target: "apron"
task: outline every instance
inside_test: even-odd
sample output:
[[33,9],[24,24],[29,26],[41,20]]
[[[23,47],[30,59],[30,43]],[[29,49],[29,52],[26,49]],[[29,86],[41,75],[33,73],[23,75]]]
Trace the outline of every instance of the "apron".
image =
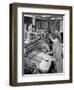
[[55,67],[57,71],[57,73],[62,73],[63,71],[63,61],[62,56],[63,50],[61,45],[59,41],[57,41],[53,43],[53,57],[56,58],[55,65]]

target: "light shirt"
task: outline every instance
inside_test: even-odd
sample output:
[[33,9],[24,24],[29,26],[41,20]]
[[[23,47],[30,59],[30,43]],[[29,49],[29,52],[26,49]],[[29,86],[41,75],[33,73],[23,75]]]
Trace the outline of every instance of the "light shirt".
[[40,57],[42,57],[42,59],[40,63],[38,68],[43,72],[47,72],[49,69],[51,65],[51,61],[54,61],[54,58],[51,58],[53,57],[45,53],[42,52],[37,55]]

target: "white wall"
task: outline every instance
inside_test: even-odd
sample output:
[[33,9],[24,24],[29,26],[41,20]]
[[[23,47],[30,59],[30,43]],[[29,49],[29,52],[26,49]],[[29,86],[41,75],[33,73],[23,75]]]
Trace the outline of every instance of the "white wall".
[[[67,90],[73,90],[74,88],[74,83],[70,84],[65,84],[51,85],[34,86],[19,87],[13,87],[9,86],[9,3],[11,3],[15,0],[3,0],[0,0],[0,90],[7,90],[5,89],[10,90],[40,90],[38,89],[46,90],[44,89],[49,90],[60,90],[58,89],[62,90],[66,89]],[[60,5],[72,5],[73,7],[73,12],[74,10],[74,0],[16,0],[15,1],[15,2],[33,3],[38,3],[43,4],[41,3],[46,4],[51,4],[55,5],[53,4]],[[74,17],[73,20],[74,22]],[[73,14],[74,16],[74,13]]]

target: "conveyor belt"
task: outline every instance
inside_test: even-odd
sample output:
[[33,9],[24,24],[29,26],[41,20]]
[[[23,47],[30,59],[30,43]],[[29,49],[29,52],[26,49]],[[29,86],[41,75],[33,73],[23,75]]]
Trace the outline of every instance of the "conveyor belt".
[[38,38],[38,39],[33,41],[30,43],[26,45],[24,45],[25,50],[26,48],[26,53],[32,50],[37,46],[38,46],[38,44],[41,39],[42,38]]
[[24,44],[25,49],[26,48],[32,45],[42,39],[40,37],[36,39],[27,44]]

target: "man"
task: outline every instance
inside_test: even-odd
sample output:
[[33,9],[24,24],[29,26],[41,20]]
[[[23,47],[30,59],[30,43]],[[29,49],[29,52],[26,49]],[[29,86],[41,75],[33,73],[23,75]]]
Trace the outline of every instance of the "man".
[[49,37],[53,43],[52,48],[53,57],[57,60],[55,62],[56,66],[55,67],[57,71],[57,73],[62,73],[63,71],[63,61],[62,57],[63,51],[60,40],[60,36],[59,38],[58,34],[54,33],[52,34],[50,34]]

